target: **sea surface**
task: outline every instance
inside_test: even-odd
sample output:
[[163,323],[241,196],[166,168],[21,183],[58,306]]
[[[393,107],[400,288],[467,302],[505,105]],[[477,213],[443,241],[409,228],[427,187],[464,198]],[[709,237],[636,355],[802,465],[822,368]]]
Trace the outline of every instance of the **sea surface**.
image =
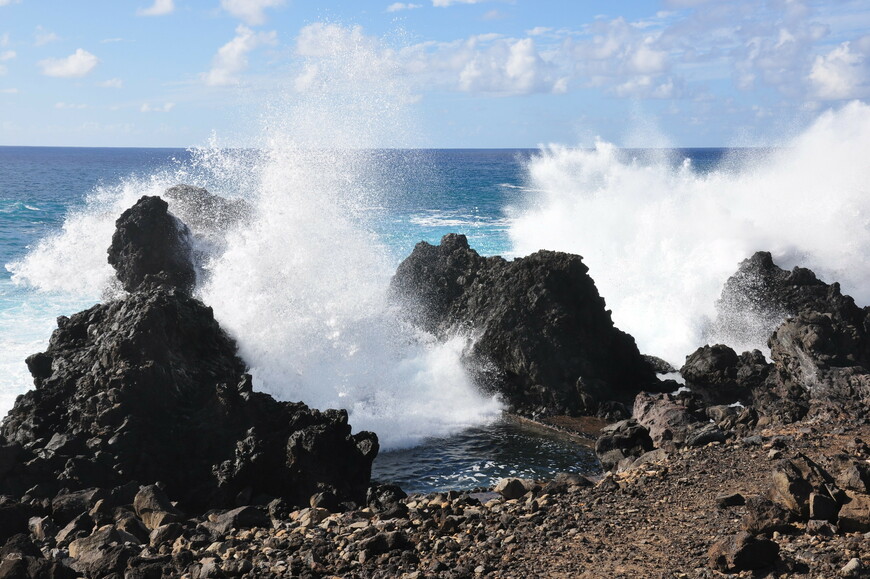
[[[409,491],[481,487],[505,475],[544,477],[560,471],[594,473],[598,465],[588,448],[560,435],[545,435],[503,418],[501,401],[481,394],[461,364],[462,352],[475,336],[458,334],[443,344],[405,324],[385,295],[390,276],[418,242],[437,243],[446,232],[464,233],[480,254],[516,257],[541,248],[570,251],[582,255],[618,326],[635,336],[643,352],[662,356],[677,365],[700,344],[714,341],[764,348],[760,339],[711,335],[709,322],[723,281],[755,250],[769,249],[783,266],[810,265],[827,280],[841,279],[846,290],[864,288],[867,274],[844,267],[850,262],[865,265],[870,246],[870,205],[866,191],[866,163],[857,168],[849,154],[831,170],[819,165],[810,153],[835,141],[830,124],[870,124],[870,113],[864,108],[814,126],[785,149],[619,149],[603,142],[588,150],[555,146],[524,150],[485,150],[171,149],[53,148],[0,147],[0,374],[0,411],[5,412],[32,385],[23,358],[45,348],[57,318],[119,295],[105,256],[117,216],[144,194],[154,195],[179,182],[202,186],[221,196],[245,199],[254,207],[253,218],[228,231],[196,230],[201,259],[197,292],[237,341],[259,389],[286,400],[301,400],[314,407],[346,407],[353,427],[377,431],[384,450],[375,465],[375,478],[396,481]],[[868,296],[852,291],[862,306]]]

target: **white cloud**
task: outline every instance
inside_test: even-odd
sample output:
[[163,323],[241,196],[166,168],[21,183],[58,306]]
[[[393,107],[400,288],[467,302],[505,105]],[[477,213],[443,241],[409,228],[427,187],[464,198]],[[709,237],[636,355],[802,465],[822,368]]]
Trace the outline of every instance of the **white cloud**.
[[418,4],[397,2],[392,4],[387,7],[386,11],[391,13],[401,11],[422,8],[422,5]]
[[447,7],[456,4],[476,4],[487,0],[432,0],[434,7]]
[[0,0],[0,6],[4,6],[14,4],[20,2],[20,0]]
[[74,104],[62,102],[58,102],[53,106],[57,109],[62,110],[80,110],[88,108],[88,105],[84,104]]
[[47,76],[62,78],[66,78],[83,77],[90,73],[99,63],[99,59],[94,55],[82,49],[77,49],[75,53],[65,58],[51,58],[40,61],[37,63],[42,69],[42,73]]
[[203,75],[204,82],[211,86],[224,86],[239,83],[239,74],[248,68],[248,53],[262,45],[271,45],[276,43],[277,35],[275,31],[267,32],[256,32],[241,24],[236,30],[236,37],[219,49],[213,60],[211,70]]
[[16,56],[16,52],[12,50],[8,50],[0,52],[0,62],[11,60],[15,58]]
[[105,88],[117,88],[115,89],[123,88],[124,83],[122,79],[117,78],[114,78],[99,82],[98,81],[97,86]]
[[252,26],[261,25],[266,22],[264,9],[283,6],[287,0],[221,0],[221,7],[235,17]]
[[145,113],[157,112],[158,113],[167,113],[174,109],[176,103],[168,102],[161,105],[152,105],[148,103],[144,103],[140,108],[140,112]]
[[867,88],[870,83],[870,69],[867,56],[858,51],[853,51],[850,42],[844,42],[826,54],[817,56],[814,62],[808,78],[812,86],[816,97],[823,100],[832,100],[858,98],[867,95]]
[[19,93],[19,89],[15,88],[6,88],[4,89],[0,89],[0,94],[17,94]]
[[59,36],[53,32],[47,30],[41,26],[37,26],[34,35],[34,44],[37,46],[43,46],[50,43],[60,40]]
[[4,33],[3,35],[0,35],[0,47],[5,47],[9,45],[9,37],[8,33]]
[[137,10],[137,15],[142,16],[158,16],[170,14],[175,10],[174,0],[154,0],[154,4],[147,8]]

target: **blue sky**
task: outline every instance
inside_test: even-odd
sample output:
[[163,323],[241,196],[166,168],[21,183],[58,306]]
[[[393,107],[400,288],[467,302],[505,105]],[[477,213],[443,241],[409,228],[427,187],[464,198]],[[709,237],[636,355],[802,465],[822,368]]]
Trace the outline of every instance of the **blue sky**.
[[311,1],[291,0],[0,0],[0,145],[131,146],[197,146],[216,138],[230,144],[253,144],[278,123],[308,135],[330,131],[366,135],[344,141],[352,145],[446,147],[533,147],[551,142],[585,146],[597,137],[625,146],[771,145],[801,129],[823,110],[870,97],[870,1],[737,0],[593,1],[513,0]]

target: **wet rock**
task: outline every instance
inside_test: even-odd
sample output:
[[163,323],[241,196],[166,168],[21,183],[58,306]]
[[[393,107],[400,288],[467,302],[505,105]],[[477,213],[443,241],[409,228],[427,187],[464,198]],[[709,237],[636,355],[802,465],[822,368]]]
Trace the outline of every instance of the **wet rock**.
[[229,199],[210,193],[207,189],[187,184],[180,184],[166,189],[162,196],[170,201],[173,209],[179,218],[196,230],[210,232],[225,231],[238,223],[250,218],[253,210],[249,203],[242,199]]
[[713,324],[714,333],[733,337],[735,342],[750,343],[764,341],[782,321],[803,311],[825,309],[827,298],[827,285],[817,279],[814,273],[808,269],[796,267],[791,271],[781,269],[774,263],[770,252],[758,252],[740,264],[737,272],[726,281],[717,305],[717,316]]
[[779,546],[774,542],[768,539],[755,537],[746,531],[729,538],[720,540],[711,547],[708,553],[709,567],[725,572],[735,572],[764,569],[770,567],[775,564],[779,557]]
[[116,223],[116,228],[108,254],[108,262],[115,268],[118,278],[126,291],[131,292],[136,291],[146,281],[162,284],[187,292],[192,291],[196,280],[189,229],[168,212],[168,204],[158,197],[144,196],[131,208],[122,213]]
[[392,293],[404,306],[413,321],[438,336],[452,335],[456,330],[473,330],[477,336],[468,355],[469,367],[479,375],[481,382],[502,395],[513,411],[526,415],[597,413],[599,403],[610,400],[628,402],[639,390],[656,388],[657,383],[653,369],[639,354],[633,338],[615,328],[605,305],[579,256],[543,251],[509,262],[499,257],[483,258],[469,247],[464,235],[445,235],[437,247],[421,241],[399,266],[391,284]]

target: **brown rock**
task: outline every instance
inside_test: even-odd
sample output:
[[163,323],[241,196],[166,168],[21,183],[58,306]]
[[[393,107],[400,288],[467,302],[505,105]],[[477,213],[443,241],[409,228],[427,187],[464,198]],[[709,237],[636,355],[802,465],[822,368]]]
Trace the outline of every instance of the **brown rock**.
[[865,532],[870,531],[870,495],[853,491],[846,491],[847,501],[842,506],[839,513],[839,519],[838,524],[841,530],[848,532]]
[[725,572],[738,572],[746,570],[754,570],[767,568],[774,564],[778,558],[779,546],[769,539],[757,538],[746,532],[742,532],[732,537],[720,540],[711,547],[708,552],[709,567]]

